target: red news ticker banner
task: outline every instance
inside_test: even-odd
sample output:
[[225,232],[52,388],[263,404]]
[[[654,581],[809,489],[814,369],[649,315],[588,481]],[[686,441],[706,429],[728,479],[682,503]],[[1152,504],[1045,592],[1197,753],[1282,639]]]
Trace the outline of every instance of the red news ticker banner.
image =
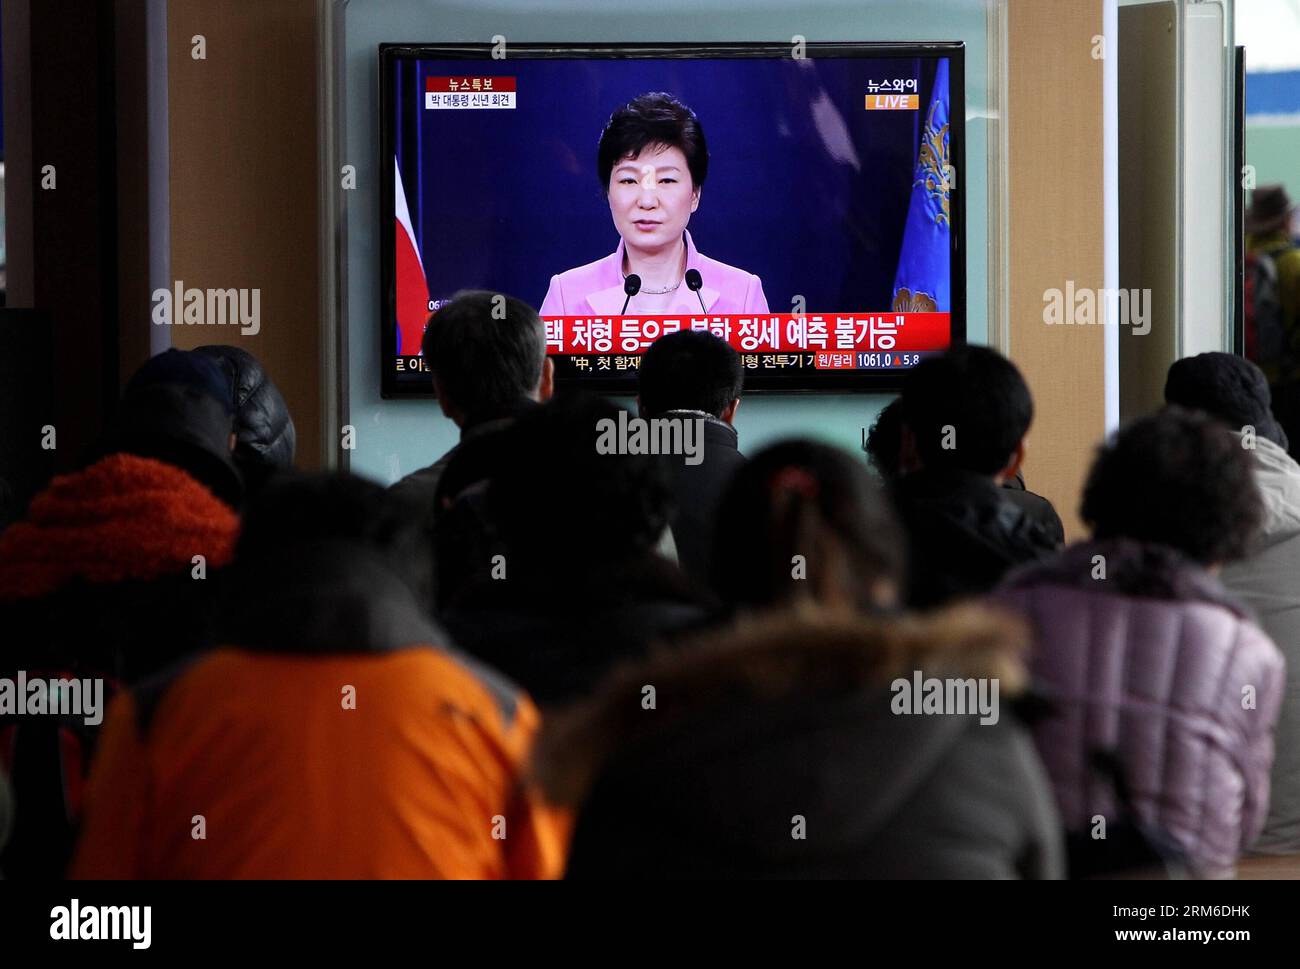
[[950,342],[950,313],[814,314],[724,314],[704,316],[544,316],[548,355],[600,354],[640,354],[657,338],[684,329],[709,330],[742,353],[793,352],[824,352],[850,354],[860,352],[890,352],[907,353],[945,350]]

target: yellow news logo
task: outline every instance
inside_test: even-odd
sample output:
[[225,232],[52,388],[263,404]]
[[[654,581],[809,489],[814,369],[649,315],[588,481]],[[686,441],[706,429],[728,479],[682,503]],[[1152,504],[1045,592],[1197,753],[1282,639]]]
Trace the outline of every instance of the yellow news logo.
[[913,94],[909,95],[903,94],[866,94],[865,99],[865,110],[919,110],[919,95]]

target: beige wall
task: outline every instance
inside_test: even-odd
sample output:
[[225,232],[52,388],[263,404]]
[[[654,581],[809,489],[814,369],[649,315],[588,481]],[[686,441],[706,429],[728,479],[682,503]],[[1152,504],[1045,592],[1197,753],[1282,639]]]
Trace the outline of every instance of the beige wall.
[[[183,280],[187,288],[260,288],[261,332],[248,337],[226,327],[172,327],[173,345],[186,348],[224,341],[258,355],[289,404],[298,432],[298,465],[318,468],[322,461],[320,370],[317,153],[317,19],[315,0],[170,0],[168,7],[168,71],[172,280]],[[206,60],[195,60],[191,53],[195,34],[206,40]]]
[[1120,415],[1122,422],[1151,412],[1163,406],[1163,388],[1169,365],[1178,357],[1178,178],[1178,116],[1170,107],[1178,103],[1177,12],[1174,1],[1125,7],[1119,11],[1120,46],[1119,83],[1119,285],[1123,290],[1150,290],[1151,331],[1141,336],[1131,327],[1120,327]]
[[117,173],[117,209],[118,331],[117,342],[119,387],[124,387],[129,378],[150,356],[153,335],[150,269],[151,234],[157,227],[150,225],[149,198],[149,61],[147,45],[146,5],[135,0],[114,0],[114,41],[116,49],[115,102]]
[[1103,331],[1101,326],[1049,326],[1043,323],[1043,293],[1073,280],[1077,287],[1103,287],[1103,63],[1092,58],[1093,37],[1102,33],[1102,0],[1010,0],[1008,11],[1009,267],[1010,356],[1026,375],[1036,402],[1036,420],[1029,436],[1026,475],[1031,488],[1052,500],[1071,540],[1084,534],[1076,514],[1084,476],[1104,429],[1104,384]]

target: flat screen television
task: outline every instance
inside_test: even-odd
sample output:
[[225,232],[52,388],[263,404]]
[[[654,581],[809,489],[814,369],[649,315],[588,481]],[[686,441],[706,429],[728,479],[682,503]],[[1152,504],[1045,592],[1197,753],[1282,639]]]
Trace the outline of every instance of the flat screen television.
[[[540,309],[558,382],[606,393],[634,393],[640,356],[655,338],[680,329],[710,329],[741,355],[747,391],[882,391],[896,389],[907,369],[965,336],[963,45],[870,43],[557,45],[384,44],[379,51],[382,192],[381,257],[382,392],[385,397],[432,395],[432,384],[419,346],[427,320],[459,290],[474,289],[514,295]],[[621,146],[640,143],[641,151],[614,158]]]

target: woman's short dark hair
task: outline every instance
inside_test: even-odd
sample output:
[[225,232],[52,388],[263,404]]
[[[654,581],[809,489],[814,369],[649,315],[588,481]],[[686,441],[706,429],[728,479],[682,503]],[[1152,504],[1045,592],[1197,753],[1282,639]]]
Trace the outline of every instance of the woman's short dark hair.
[[1081,516],[1099,539],[1124,538],[1173,547],[1205,566],[1232,561],[1245,555],[1263,520],[1264,507],[1253,477],[1253,461],[1238,437],[1210,416],[1171,405],[1153,415],[1132,422],[1101,447],[1090,472],[1083,495]]
[[[901,586],[905,568],[905,538],[889,500],[860,460],[834,447],[810,440],[789,440],[764,449],[737,472],[723,498],[716,527],[711,577],[717,593],[732,606],[758,608],[773,606],[834,583],[865,608],[871,608],[873,587],[882,580]],[[802,556],[807,575],[796,576],[794,556]]]
[[678,148],[685,156],[694,189],[703,186],[707,174],[709,157],[702,126],[692,109],[670,94],[654,92],[640,95],[615,110],[606,125],[600,139],[597,160],[598,174],[603,190],[607,191],[612,170],[624,158],[639,156],[647,147]]

